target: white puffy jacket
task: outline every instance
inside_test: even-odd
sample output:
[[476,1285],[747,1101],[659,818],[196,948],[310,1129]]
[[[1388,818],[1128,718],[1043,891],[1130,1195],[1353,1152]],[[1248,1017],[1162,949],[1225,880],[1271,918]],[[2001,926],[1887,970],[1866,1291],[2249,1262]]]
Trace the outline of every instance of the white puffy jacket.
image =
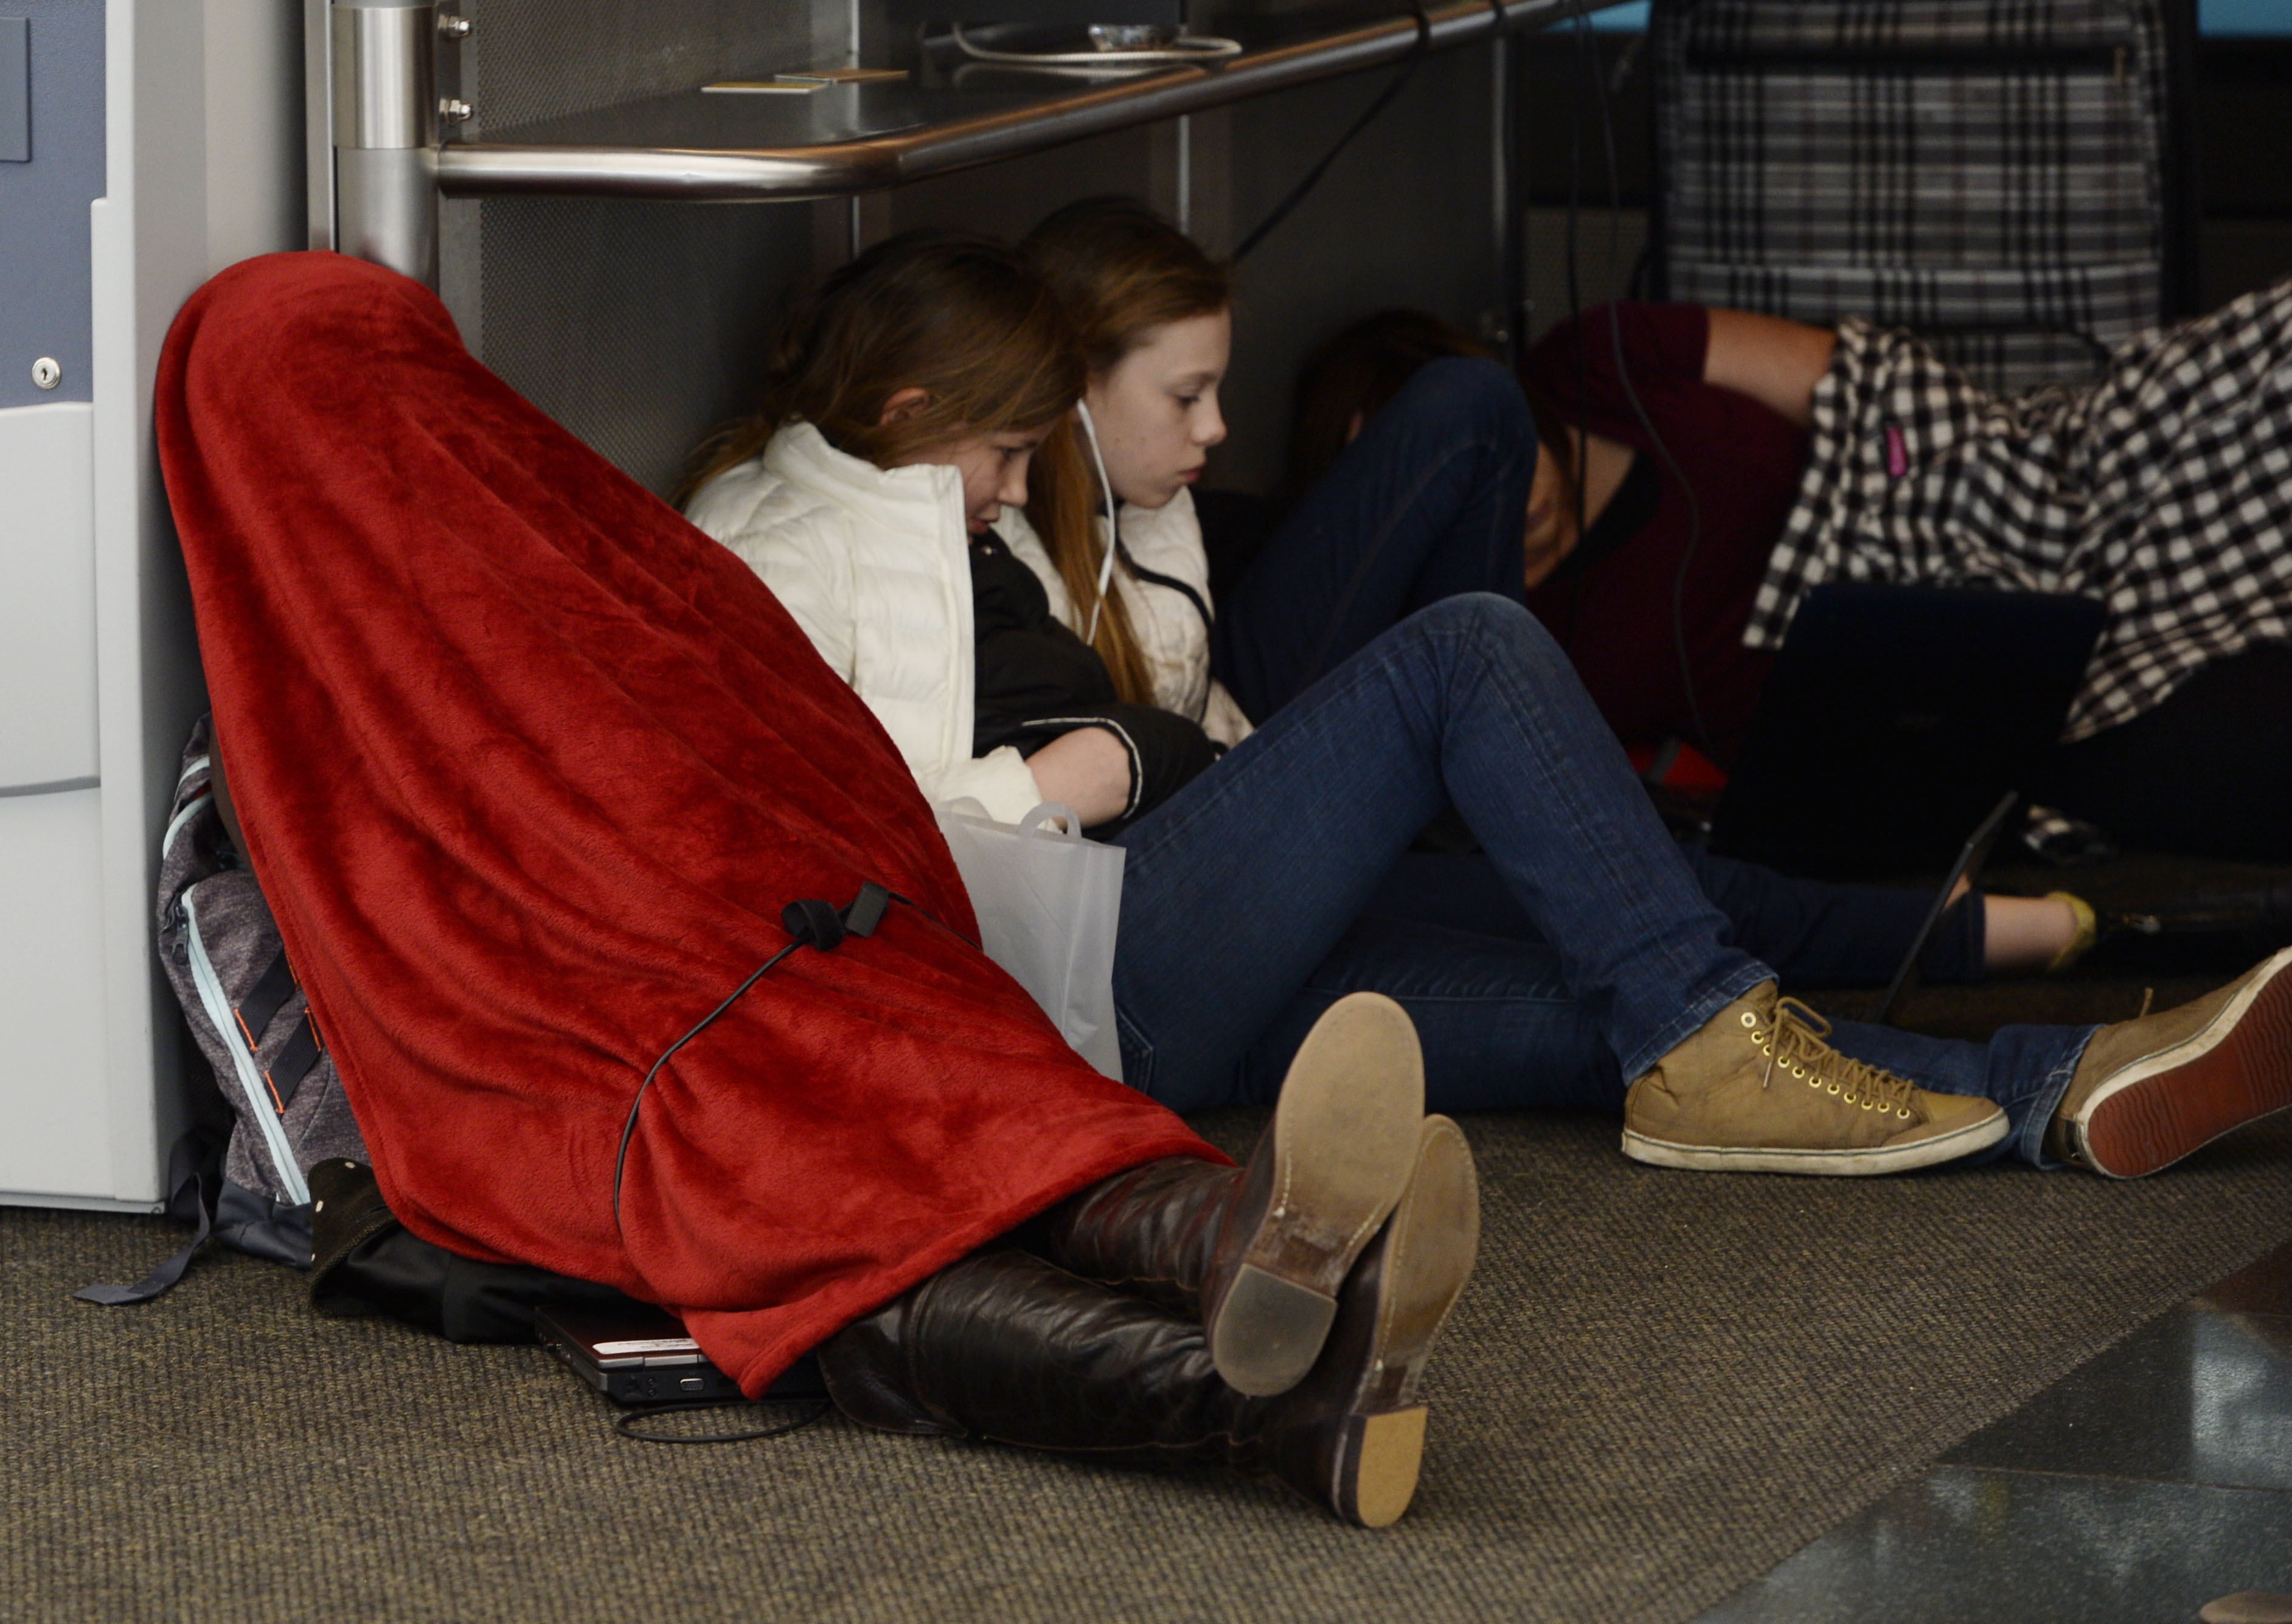
[[[1228,746],[1240,742],[1253,729],[1239,706],[1211,674],[1207,611],[1213,611],[1206,551],[1190,491],[1184,490],[1158,510],[1123,505],[1118,513],[1122,539],[1139,568],[1184,584],[1199,602],[1175,589],[1131,575],[1118,565],[1111,588],[1121,599],[1148,664],[1156,705],[1198,722],[1211,739]],[[1021,511],[1006,509],[996,527],[1013,553],[1031,568],[1045,586],[1053,613],[1079,634],[1086,631],[1091,606],[1087,602],[1077,610],[1045,546]],[[1097,521],[1103,539],[1104,520]]]
[[835,449],[809,424],[796,423],[779,431],[762,454],[713,478],[687,505],[691,521],[739,555],[777,594],[833,668],[851,685],[886,729],[926,796],[934,804],[973,796],[998,820],[1014,823],[1042,799],[1032,773],[1017,751],[1006,746],[973,759],[975,665],[972,584],[961,477],[955,469],[924,465],[886,471]]

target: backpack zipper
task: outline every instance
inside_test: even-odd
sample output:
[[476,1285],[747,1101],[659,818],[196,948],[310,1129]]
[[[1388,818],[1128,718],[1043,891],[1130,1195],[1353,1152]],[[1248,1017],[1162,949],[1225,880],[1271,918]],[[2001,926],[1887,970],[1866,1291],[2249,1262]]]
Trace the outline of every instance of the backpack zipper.
[[186,824],[204,807],[210,804],[213,798],[211,793],[203,792],[182,808],[170,823],[163,837],[162,856],[163,861],[171,851],[173,843]]
[[294,1155],[283,1122],[273,1107],[255,1059],[238,1033],[238,1022],[202,941],[192,899],[198,885],[186,890],[180,900],[185,920],[191,973],[204,1009],[231,1055],[244,1096],[262,1134],[275,1172],[294,1205],[308,1206],[312,1199]]

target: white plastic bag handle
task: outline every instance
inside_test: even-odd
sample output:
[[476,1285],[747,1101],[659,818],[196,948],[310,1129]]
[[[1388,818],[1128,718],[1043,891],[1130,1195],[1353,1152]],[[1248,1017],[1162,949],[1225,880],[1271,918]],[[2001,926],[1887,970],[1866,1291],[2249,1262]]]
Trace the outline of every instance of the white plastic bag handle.
[[1030,838],[1038,838],[1047,834],[1053,837],[1071,840],[1081,839],[1079,820],[1073,810],[1062,803],[1045,802],[1037,805],[1021,817],[1018,826],[1023,835]]

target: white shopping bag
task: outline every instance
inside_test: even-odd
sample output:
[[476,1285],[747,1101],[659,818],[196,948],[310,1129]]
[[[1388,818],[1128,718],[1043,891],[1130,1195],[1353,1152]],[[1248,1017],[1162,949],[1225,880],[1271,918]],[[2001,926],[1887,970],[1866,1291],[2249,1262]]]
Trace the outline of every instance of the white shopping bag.
[[1076,1051],[1102,1073],[1118,1081],[1123,1077],[1110,982],[1126,852],[1054,828],[1078,826],[1073,812],[1056,803],[1037,805],[1017,826],[993,821],[977,801],[965,798],[935,811],[977,916],[985,952],[1034,997]]

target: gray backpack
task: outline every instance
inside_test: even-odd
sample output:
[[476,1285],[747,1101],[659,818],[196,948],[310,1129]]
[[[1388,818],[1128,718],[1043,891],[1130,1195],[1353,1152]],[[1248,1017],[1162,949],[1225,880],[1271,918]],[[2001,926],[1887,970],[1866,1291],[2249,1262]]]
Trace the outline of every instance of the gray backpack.
[[203,717],[190,737],[162,844],[156,934],[162,962],[215,1082],[206,1101],[214,1125],[195,1124],[171,1153],[168,1211],[198,1227],[189,1243],[134,1286],[92,1285],[76,1295],[106,1305],[143,1302],[171,1289],[211,1236],[251,1254],[305,1271],[313,1307],[331,1314],[384,1313],[458,1342],[530,1342],[537,1305],[626,1309],[634,1305],[617,1290],[522,1264],[484,1263],[455,1255],[404,1230],[383,1203],[333,1060],[288,964],[274,916],[223,824],[212,796],[211,721]]
[[325,1159],[367,1161],[364,1144],[323,1038],[287,961],[278,927],[251,870],[229,837],[212,795],[211,723],[202,717],[188,741],[162,844],[156,936],[164,967],[232,1119],[218,1170],[191,1132],[171,1155],[169,1209],[199,1225],[192,1242],[135,1287],[91,1286],[80,1296],[112,1304],[146,1300],[172,1286],[210,1233],[240,1250],[305,1270],[313,1260],[310,1169]]

